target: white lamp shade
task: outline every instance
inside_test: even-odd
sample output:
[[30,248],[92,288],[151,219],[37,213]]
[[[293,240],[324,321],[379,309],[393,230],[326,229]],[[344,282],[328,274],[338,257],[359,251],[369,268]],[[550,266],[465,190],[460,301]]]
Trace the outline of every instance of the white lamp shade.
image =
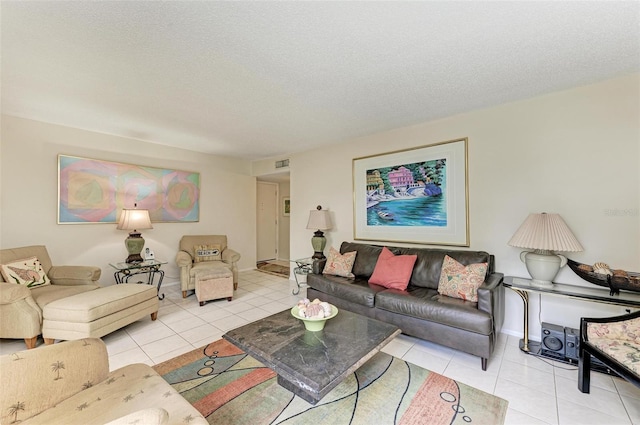
[[559,214],[536,213],[530,214],[513,236],[507,244],[510,246],[529,249],[568,252],[576,252],[583,251],[583,248]]
[[149,229],[153,228],[151,223],[149,214],[148,210],[140,209],[123,209],[120,216],[117,226],[117,229],[122,230],[129,230],[127,231],[136,230]]
[[331,229],[332,225],[330,215],[328,210],[320,210],[316,209],[310,211],[309,218],[306,228],[312,230],[322,230],[322,231]]

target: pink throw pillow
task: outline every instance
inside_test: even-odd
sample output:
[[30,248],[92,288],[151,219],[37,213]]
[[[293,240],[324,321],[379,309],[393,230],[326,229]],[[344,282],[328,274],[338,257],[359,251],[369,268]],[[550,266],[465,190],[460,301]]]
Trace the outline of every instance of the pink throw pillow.
[[356,257],[357,251],[348,252],[342,255],[337,250],[332,247],[330,248],[323,274],[334,275],[353,278],[354,276],[352,272],[351,273]]
[[481,286],[485,279],[488,263],[477,263],[466,266],[445,254],[438,288],[438,292],[442,295],[461,299],[474,302],[478,302],[477,291],[478,287]]
[[388,248],[384,247],[380,254],[373,272],[368,282],[392,289],[406,290],[411,277],[414,265],[417,259],[417,255],[394,255]]

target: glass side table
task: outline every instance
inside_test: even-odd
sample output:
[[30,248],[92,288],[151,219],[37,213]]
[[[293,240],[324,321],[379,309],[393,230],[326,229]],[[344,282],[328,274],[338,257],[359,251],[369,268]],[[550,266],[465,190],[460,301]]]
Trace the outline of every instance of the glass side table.
[[297,264],[293,271],[297,287],[291,291],[293,295],[298,295],[302,287],[307,287],[306,282],[300,282],[298,276],[306,276],[312,272],[313,260],[311,257],[301,258],[303,259],[289,260]]
[[158,296],[159,300],[163,300],[165,296],[164,294],[160,295],[160,290],[164,275],[164,271],[160,269],[162,265],[167,264],[166,261],[157,260],[146,260],[142,262],[134,263],[118,262],[110,263],[110,266],[117,270],[114,275],[117,284],[129,283],[129,279],[133,276],[141,274],[147,274],[146,282],[141,280],[135,283],[145,283],[149,285],[154,285],[155,275],[159,275],[157,286]]

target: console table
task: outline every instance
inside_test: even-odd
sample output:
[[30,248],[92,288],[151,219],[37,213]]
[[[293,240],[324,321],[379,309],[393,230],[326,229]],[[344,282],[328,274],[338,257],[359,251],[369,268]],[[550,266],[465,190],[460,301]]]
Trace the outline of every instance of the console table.
[[128,283],[130,278],[135,275],[142,274],[147,274],[147,282],[139,281],[136,283],[145,283],[153,286],[156,273],[159,277],[157,286],[158,297],[161,301],[165,298],[164,294],[160,295],[159,291],[164,277],[164,271],[160,269],[162,265],[167,263],[166,261],[154,260],[144,260],[146,261],[135,263],[128,263],[124,262],[110,263],[110,266],[116,269],[114,276],[117,284]]
[[520,349],[529,354],[540,355],[540,342],[529,342],[529,326],[528,322],[529,298],[529,293],[535,293],[594,302],[616,305],[635,308],[640,308],[640,293],[622,291],[616,295],[610,295],[608,289],[596,286],[590,287],[556,283],[546,286],[534,284],[531,279],[520,278],[511,276],[504,276],[503,285],[516,293],[522,298],[524,306],[523,330],[524,336],[520,343]]

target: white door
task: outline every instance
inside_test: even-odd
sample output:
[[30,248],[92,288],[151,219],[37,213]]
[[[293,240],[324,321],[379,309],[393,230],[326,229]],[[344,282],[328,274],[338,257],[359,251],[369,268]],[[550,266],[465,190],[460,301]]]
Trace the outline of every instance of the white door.
[[277,209],[278,211],[278,185],[274,183],[257,181],[257,260],[260,261],[272,260],[277,258],[278,234]]

